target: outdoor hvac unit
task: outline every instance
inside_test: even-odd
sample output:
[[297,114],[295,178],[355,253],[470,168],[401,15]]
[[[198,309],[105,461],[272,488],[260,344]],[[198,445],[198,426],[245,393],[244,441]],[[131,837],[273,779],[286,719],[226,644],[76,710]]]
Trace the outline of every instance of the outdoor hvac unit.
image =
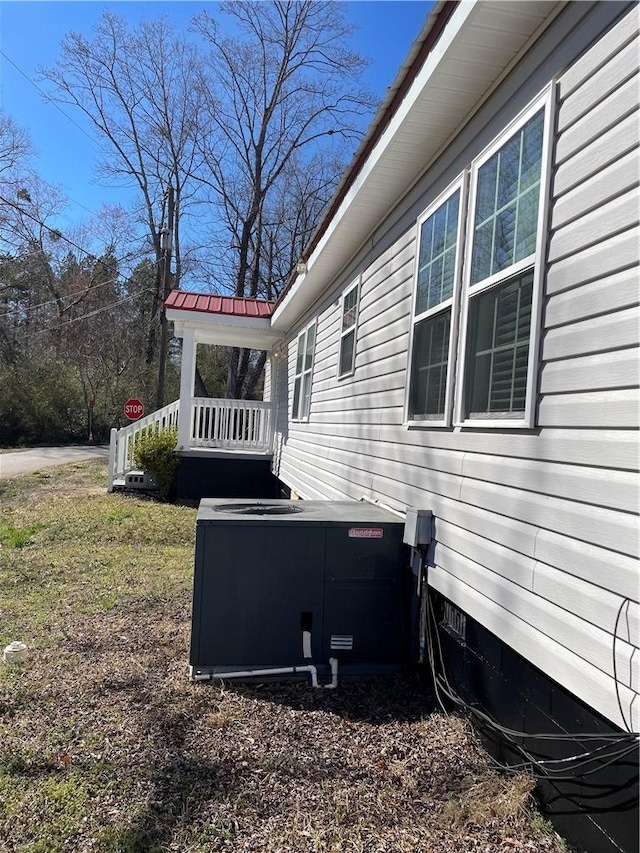
[[196,547],[190,663],[193,678],[224,677],[225,673],[312,665],[320,674],[328,672],[330,660],[337,660],[341,676],[374,674],[400,668],[408,661],[410,576],[407,551],[403,541],[404,520],[390,512],[361,502],[267,500],[263,501],[204,499],[197,515]]

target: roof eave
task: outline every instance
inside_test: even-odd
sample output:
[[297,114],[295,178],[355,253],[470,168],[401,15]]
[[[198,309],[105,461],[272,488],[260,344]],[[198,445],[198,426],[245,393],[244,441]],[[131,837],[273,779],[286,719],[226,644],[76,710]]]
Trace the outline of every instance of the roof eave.
[[[497,1],[455,3],[443,3],[432,21],[428,21],[419,38],[422,46],[413,48],[420,57],[419,68],[415,61],[396,78],[392,115],[383,127],[380,121],[365,141],[368,153],[351,167],[305,253],[306,272],[295,276],[277,301],[272,317],[272,326],[282,334],[295,325],[353,258],[382,221],[464,125],[501,79],[528,48],[531,42],[565,4],[563,0],[524,0],[499,10]],[[479,27],[489,36],[489,46],[478,47],[473,40]],[[420,51],[439,20],[437,32],[431,37],[425,57]],[[467,53],[486,58],[464,66]],[[398,92],[401,87],[402,96],[398,103]]]
[[193,332],[195,343],[246,348],[271,351],[281,336],[278,332],[272,329],[269,318],[240,317],[231,315],[215,314],[167,308],[166,317],[174,323],[174,334],[182,339],[187,329]]

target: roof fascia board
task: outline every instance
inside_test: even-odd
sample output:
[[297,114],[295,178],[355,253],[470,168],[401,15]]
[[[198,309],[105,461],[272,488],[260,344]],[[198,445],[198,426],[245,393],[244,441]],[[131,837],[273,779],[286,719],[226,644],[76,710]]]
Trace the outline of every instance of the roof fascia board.
[[193,329],[196,342],[213,345],[232,346],[270,350],[281,337],[278,332],[271,330],[270,318],[251,318],[226,315],[208,315],[191,311],[167,309],[167,318],[174,322],[174,332],[176,336],[182,338],[186,329]]

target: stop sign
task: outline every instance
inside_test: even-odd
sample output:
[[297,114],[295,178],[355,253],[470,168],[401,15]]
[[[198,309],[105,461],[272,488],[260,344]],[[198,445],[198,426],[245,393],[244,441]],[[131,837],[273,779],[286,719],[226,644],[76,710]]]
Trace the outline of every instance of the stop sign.
[[134,421],[140,418],[144,413],[144,407],[141,401],[135,398],[131,398],[125,403],[123,408],[125,416],[130,420]]

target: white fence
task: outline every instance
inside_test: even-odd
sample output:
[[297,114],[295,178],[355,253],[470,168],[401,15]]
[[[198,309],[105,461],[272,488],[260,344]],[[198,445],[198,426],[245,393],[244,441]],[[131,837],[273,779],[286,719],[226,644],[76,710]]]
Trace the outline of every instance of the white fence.
[[[272,403],[255,401],[192,398],[191,405],[190,447],[260,452],[265,453],[270,452],[272,440]],[[108,490],[113,491],[114,480],[122,478],[135,467],[134,448],[136,437],[149,431],[178,426],[179,400],[121,429],[112,429],[110,439]]]

